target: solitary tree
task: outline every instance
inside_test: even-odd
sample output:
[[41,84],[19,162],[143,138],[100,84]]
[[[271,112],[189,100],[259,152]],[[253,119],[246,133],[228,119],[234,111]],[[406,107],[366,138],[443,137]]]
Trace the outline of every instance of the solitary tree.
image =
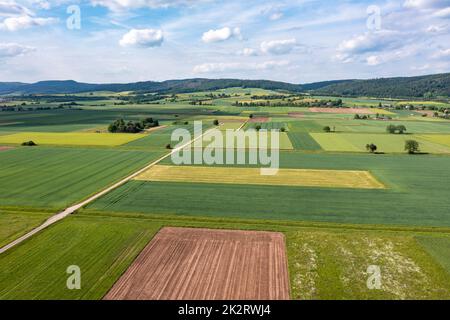
[[399,125],[396,127],[396,131],[397,130],[399,134],[402,134],[407,130],[405,126],[403,125]]
[[406,152],[407,150],[409,154],[414,154],[414,153],[419,151],[419,143],[415,140],[409,140],[405,141],[405,146],[404,148]]
[[371,143],[372,144],[367,144],[366,146],[366,150],[370,152],[370,153],[374,153],[377,149],[377,146],[375,144]]
[[255,128],[256,132],[257,131],[261,130],[261,125],[256,125]]
[[331,128],[329,126],[325,126],[323,129],[323,131],[328,133],[331,132]]
[[220,125],[219,124],[219,120],[215,119],[217,120],[214,120],[213,124],[216,126]]
[[394,134],[396,131],[396,126],[391,124],[387,126],[386,131],[389,133]]
[[20,145],[25,146],[36,146],[37,144],[35,142],[31,141],[28,141],[24,142]]

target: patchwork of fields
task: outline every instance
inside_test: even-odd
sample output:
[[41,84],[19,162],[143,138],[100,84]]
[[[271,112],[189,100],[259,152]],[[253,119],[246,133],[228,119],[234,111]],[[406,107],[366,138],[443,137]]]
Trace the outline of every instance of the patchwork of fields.
[[[100,100],[81,100],[75,109],[59,109],[57,102],[43,102],[40,106],[52,108],[38,111],[2,112],[0,123],[0,248],[18,238],[57,212],[93,195],[169,153],[178,142],[170,140],[174,129],[184,129],[193,136],[193,121],[203,120],[203,132],[214,127],[221,133],[240,128],[254,132],[259,129],[280,129],[279,153],[280,167],[276,175],[262,176],[259,164],[246,164],[174,165],[169,157],[63,219],[0,255],[0,299],[73,299],[176,298],[329,299],[450,299],[450,200],[447,189],[450,178],[450,123],[444,119],[407,110],[377,108],[377,104],[404,102],[366,98],[342,98],[345,108],[297,107],[296,102],[336,98],[330,97],[288,97],[296,103],[286,106],[256,105],[268,102],[283,103],[279,92],[246,88],[231,88],[225,90],[168,95],[155,102],[126,103],[115,94],[104,92]],[[105,133],[113,120],[140,121],[148,116],[157,119],[162,127],[141,134]],[[82,270],[81,290],[67,290],[67,267],[77,264]],[[367,286],[370,265],[380,266],[382,273],[382,287],[371,291]],[[389,115],[390,120],[356,120],[354,113]],[[410,155],[404,151],[405,141],[411,139],[419,142],[420,154]],[[214,138],[207,135],[191,155],[209,151]],[[405,134],[386,134],[387,125],[404,125],[407,129]],[[376,144],[378,154],[370,154],[365,148],[370,143]],[[36,142],[37,147],[24,147],[19,144],[29,140]],[[248,160],[251,145],[246,141],[243,148]],[[252,106],[237,106],[236,101],[256,104]],[[226,156],[218,150],[218,158]],[[327,126],[332,132],[323,132]]]

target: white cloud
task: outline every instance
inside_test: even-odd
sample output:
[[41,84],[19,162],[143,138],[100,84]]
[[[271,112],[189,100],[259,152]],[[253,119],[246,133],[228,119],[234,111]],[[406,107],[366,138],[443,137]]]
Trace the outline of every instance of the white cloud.
[[9,58],[23,55],[36,50],[35,49],[35,48],[27,46],[25,46],[15,43],[0,43],[0,58]]
[[384,50],[397,48],[405,44],[405,35],[399,32],[387,30],[382,30],[380,31],[372,32],[368,32],[364,34],[356,36],[348,40],[342,41],[338,47],[338,52],[345,54],[360,54],[370,52],[375,52]]
[[450,48],[448,49],[442,49],[437,52],[438,53],[433,54],[433,58],[445,58],[450,57]]
[[49,1],[45,0],[33,0],[32,3],[41,9],[49,10],[51,7],[51,3]]
[[449,18],[450,16],[450,7],[445,7],[447,8],[444,8],[435,12],[434,15],[435,16],[439,18]]
[[421,10],[427,13],[431,13],[433,17],[444,18],[450,18],[450,4],[448,0],[406,0],[404,3],[404,7],[411,9]]
[[276,13],[272,13],[269,17],[269,19],[273,21],[278,20],[283,17],[283,13],[281,12],[274,12]]
[[204,0],[90,0],[91,4],[94,6],[102,6],[107,8],[112,11],[116,12],[125,11],[131,9],[136,9],[145,7],[154,9],[157,8],[165,8],[183,6],[190,6],[206,1]]
[[279,55],[282,54],[286,54],[292,51],[296,45],[296,39],[292,38],[290,39],[280,40],[266,41],[262,42],[260,46],[262,52],[267,53]]
[[446,3],[448,4],[448,1],[444,0],[406,0],[404,3],[404,7],[408,8],[423,9],[432,9],[445,7]]
[[237,63],[205,63],[198,65],[194,66],[193,71],[195,73],[203,73],[218,72],[222,72],[226,70],[238,70],[241,64]]
[[448,27],[447,25],[430,25],[426,30],[426,32],[431,33],[440,33],[445,31],[449,28]]
[[251,48],[245,48],[237,53],[239,54],[237,55],[250,56],[257,56],[258,54],[258,53],[255,49]]
[[418,66],[413,66],[412,65],[411,70],[418,71],[424,71],[430,69],[431,65],[427,63],[427,64],[422,65]]
[[4,19],[0,24],[0,30],[16,31],[19,30],[37,26],[43,26],[53,24],[59,21],[57,18],[45,18],[33,17],[26,15],[21,16],[11,17]]
[[203,32],[202,38],[203,42],[207,43],[224,41],[234,37],[241,39],[242,38],[241,34],[240,29],[236,27],[232,29],[228,27],[224,27],[224,28],[214,30],[210,30],[204,33]]
[[161,45],[164,39],[163,34],[161,30],[149,29],[133,29],[123,35],[123,36],[119,42],[120,45],[124,47],[132,46],[141,47],[156,47]]
[[289,65],[290,63],[290,62],[286,60],[282,60],[280,61],[266,61],[262,63],[256,64],[254,66],[255,69],[260,70],[274,69],[275,68]]
[[252,63],[248,64],[236,62],[226,63],[207,63],[196,65],[193,69],[193,73],[207,73],[220,72],[231,71],[254,70],[266,70],[284,66],[288,65],[290,61],[283,60],[281,61],[265,61],[261,63]]
[[0,0],[0,18],[1,16],[5,17],[19,15],[31,15],[33,14],[29,9],[18,3],[14,1],[6,1]]
[[381,64],[382,62],[380,57],[375,55],[373,55],[366,58],[366,60],[367,64],[371,66],[375,66]]

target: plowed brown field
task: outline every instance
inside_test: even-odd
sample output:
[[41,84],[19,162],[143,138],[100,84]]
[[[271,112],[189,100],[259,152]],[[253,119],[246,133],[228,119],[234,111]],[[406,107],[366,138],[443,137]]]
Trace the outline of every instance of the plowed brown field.
[[269,121],[271,119],[268,117],[254,117],[249,120],[250,123],[264,123]]
[[285,248],[284,234],[272,232],[221,230],[167,227],[162,229],[144,249],[134,262],[106,295],[103,299],[110,300],[127,300],[132,299],[143,300],[177,300],[186,299],[199,300],[208,299],[212,300],[249,299],[289,299],[289,281]]

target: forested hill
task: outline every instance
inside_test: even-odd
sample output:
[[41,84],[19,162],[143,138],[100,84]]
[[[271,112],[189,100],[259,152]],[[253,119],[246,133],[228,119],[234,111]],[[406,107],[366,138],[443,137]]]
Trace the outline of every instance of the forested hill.
[[328,95],[351,96],[387,97],[396,98],[414,97],[429,98],[441,96],[450,97],[450,73],[413,77],[384,78],[368,80],[357,80],[341,82],[322,87],[316,90],[315,93]]
[[169,80],[160,82],[149,81],[123,84],[96,84],[82,83],[70,80],[64,81],[43,81],[31,84],[19,83],[0,83],[0,94],[8,94],[12,93],[25,94],[57,94],[55,93],[69,94],[93,91],[110,91],[114,92],[129,91],[136,91],[142,93],[148,92],[161,93],[179,93],[201,91],[214,90],[235,87],[258,88],[272,90],[282,90],[294,92],[299,92],[303,90],[300,85],[267,80],[251,80],[229,79],[202,79]]
[[442,96],[450,97],[450,73],[413,77],[385,78],[366,80],[341,80],[318,82],[306,84],[294,84],[276,81],[264,80],[218,79],[207,79],[199,78],[195,79],[169,80],[161,82],[150,81],[122,84],[96,84],[82,83],[70,80],[64,81],[43,81],[31,84],[14,82],[0,82],[0,94],[70,94],[94,91],[109,91],[116,92],[127,91],[163,93],[180,93],[223,89],[233,87],[258,88],[272,90],[281,90],[293,92],[307,92],[324,95],[349,96],[389,97],[396,98],[415,97],[426,98]]

